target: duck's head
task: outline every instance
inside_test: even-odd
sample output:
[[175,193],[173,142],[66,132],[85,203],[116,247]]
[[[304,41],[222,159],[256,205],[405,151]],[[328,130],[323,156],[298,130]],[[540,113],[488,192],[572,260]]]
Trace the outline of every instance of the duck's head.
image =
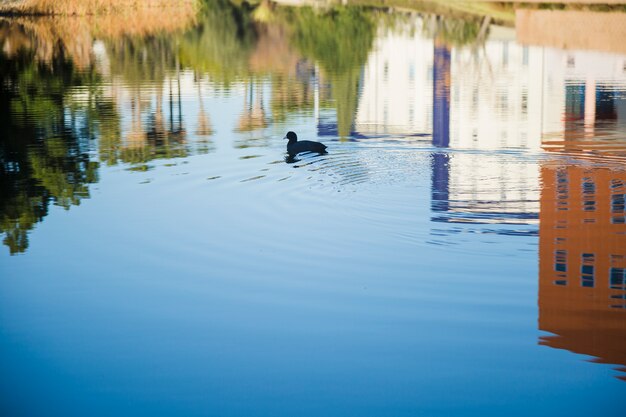
[[295,132],[291,131],[289,131],[283,139],[287,139],[291,142],[292,141],[297,141],[297,136]]

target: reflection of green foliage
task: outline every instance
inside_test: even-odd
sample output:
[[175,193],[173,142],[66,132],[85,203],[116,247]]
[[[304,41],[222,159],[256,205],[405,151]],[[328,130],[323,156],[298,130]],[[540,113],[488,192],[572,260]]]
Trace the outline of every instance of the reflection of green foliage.
[[328,11],[318,12],[309,8],[294,9],[287,18],[293,29],[293,42],[304,54],[319,62],[330,81],[337,108],[337,116],[338,132],[341,137],[347,137],[350,133],[357,108],[358,96],[358,86],[361,68],[365,63],[374,40],[375,26],[373,21],[364,9],[356,7],[340,7]]
[[275,123],[281,122],[286,120],[288,114],[300,111],[312,110],[314,105],[313,97],[313,93],[310,88],[310,85],[290,77],[281,75],[277,75],[272,78],[273,94],[271,102],[272,117]]
[[167,159],[183,157],[187,156],[187,149],[183,142],[174,140],[168,140],[164,142],[156,143],[153,141],[149,141],[146,146],[121,148],[115,157],[126,163],[133,165],[133,168],[137,168],[142,165],[150,161],[157,159]]
[[202,10],[198,18],[199,24],[181,38],[179,48],[179,54],[182,65],[190,67],[197,71],[206,72],[212,76],[215,81],[222,82],[227,85],[238,77],[248,75],[248,60],[255,41],[255,34],[251,14],[251,9],[245,6],[237,7],[227,0],[204,0]]
[[319,62],[327,74],[344,74],[353,69],[359,68],[365,63],[373,42],[375,26],[372,20],[363,9],[351,7],[340,7],[323,12],[318,12],[310,8],[293,8],[287,18],[293,30],[292,41],[303,53]]
[[[147,130],[141,134],[142,146],[125,146],[122,142],[121,119],[114,104],[103,103],[100,109],[100,116],[108,122],[99,124],[100,139],[99,144],[100,160],[114,166],[120,161],[131,164],[142,164],[154,159],[186,156],[187,152],[181,136],[182,120],[170,120],[169,127],[165,121],[159,119],[153,106],[154,92],[151,88],[144,89],[145,84],[150,84],[160,91],[164,88],[168,76],[174,77],[177,63],[176,50],[180,41],[180,34],[152,36],[129,36],[106,43],[112,74],[121,76],[128,84],[136,106],[142,104],[141,114],[131,116],[143,118],[140,122]],[[178,86],[174,86],[170,83],[169,99],[178,92]],[[163,95],[156,93],[157,107],[162,105]],[[142,120],[148,113],[147,124]]]
[[112,74],[120,75],[129,83],[135,85],[147,82],[163,82],[168,71],[175,68],[175,49],[172,37],[165,36],[124,37],[118,40],[107,42],[107,49]]
[[337,123],[339,136],[343,138],[350,135],[353,125],[354,118],[356,114],[358,102],[358,88],[360,73],[360,69],[353,69],[341,76],[333,76],[331,81],[334,95],[337,107]]
[[49,202],[53,202],[66,208],[79,203],[81,199],[89,196],[87,184],[96,182],[98,164],[90,160],[87,152],[89,139],[92,135],[87,117],[75,117],[77,112],[87,113],[87,109],[66,103],[68,91],[71,87],[92,83],[95,79],[92,72],[77,73],[70,63],[59,59],[54,60],[49,67],[36,64],[32,55],[24,52],[13,59],[0,60],[0,232],[5,234],[4,243],[9,247],[12,254],[25,251],[28,246],[28,232],[47,215]]
[[474,44],[479,41],[479,37],[481,25],[480,21],[472,21],[456,19],[440,19],[435,26],[433,35],[452,46],[462,46]]
[[100,160],[110,166],[117,164],[117,157],[121,143],[120,139],[121,135],[120,117],[114,103],[106,101],[98,104],[98,115],[103,122],[99,124],[99,154]]

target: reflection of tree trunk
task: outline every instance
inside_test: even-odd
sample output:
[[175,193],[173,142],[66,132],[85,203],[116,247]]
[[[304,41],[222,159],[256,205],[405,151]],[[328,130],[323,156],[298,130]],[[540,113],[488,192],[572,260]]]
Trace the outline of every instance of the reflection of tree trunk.
[[140,148],[145,146],[145,133],[142,125],[141,114],[141,96],[137,90],[131,100],[131,127],[127,137],[127,148]]
[[337,108],[337,127],[340,138],[345,138],[351,135],[357,110],[358,102],[358,89],[360,74],[360,68],[355,68],[350,70],[341,76],[337,75],[333,76],[332,86]]
[[[246,93],[244,101],[244,110],[239,120],[238,126],[236,130],[241,132],[245,132],[267,127],[268,124],[263,106],[262,95],[262,85],[253,86],[251,80],[246,87]],[[255,88],[256,90],[256,97],[255,94]]]
[[202,94],[201,84],[198,79],[197,85],[199,105],[198,121],[197,124],[196,134],[202,136],[208,136],[212,135],[213,131],[211,125],[208,115],[205,111]]
[[157,89],[156,106],[153,129],[156,137],[161,138],[165,137],[166,131],[163,110],[163,86],[159,86]]
[[483,44],[484,45],[489,27],[491,23],[491,17],[489,16],[485,16],[475,42],[474,45],[475,46],[479,44]]

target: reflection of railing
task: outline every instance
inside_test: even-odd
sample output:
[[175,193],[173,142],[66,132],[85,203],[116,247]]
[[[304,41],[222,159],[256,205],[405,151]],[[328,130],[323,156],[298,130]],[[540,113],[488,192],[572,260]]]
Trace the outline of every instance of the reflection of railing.
[[[495,160],[493,165],[487,164],[485,173],[471,166],[470,159],[457,154],[453,160],[447,152],[437,152],[432,155],[431,166],[431,206],[432,214],[431,221],[436,222],[451,223],[517,225],[532,225],[531,229],[524,231],[515,231],[514,234],[537,235],[536,226],[539,219],[537,201],[532,191],[527,190],[531,177],[526,178],[527,172],[509,172],[508,176],[495,180],[484,175],[506,163]],[[511,234],[511,230],[501,229],[502,234]]]

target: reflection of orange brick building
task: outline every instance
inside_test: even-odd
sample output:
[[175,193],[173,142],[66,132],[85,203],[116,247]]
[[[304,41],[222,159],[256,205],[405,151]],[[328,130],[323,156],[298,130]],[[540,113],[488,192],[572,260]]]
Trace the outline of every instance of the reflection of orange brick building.
[[541,344],[597,357],[594,361],[621,365],[620,370],[626,372],[626,216],[625,206],[626,186],[626,171],[623,167],[614,169],[577,164],[573,166],[564,163],[552,165],[548,164],[542,167],[541,175],[543,186],[541,197],[540,224],[539,328],[555,335],[541,337]]

